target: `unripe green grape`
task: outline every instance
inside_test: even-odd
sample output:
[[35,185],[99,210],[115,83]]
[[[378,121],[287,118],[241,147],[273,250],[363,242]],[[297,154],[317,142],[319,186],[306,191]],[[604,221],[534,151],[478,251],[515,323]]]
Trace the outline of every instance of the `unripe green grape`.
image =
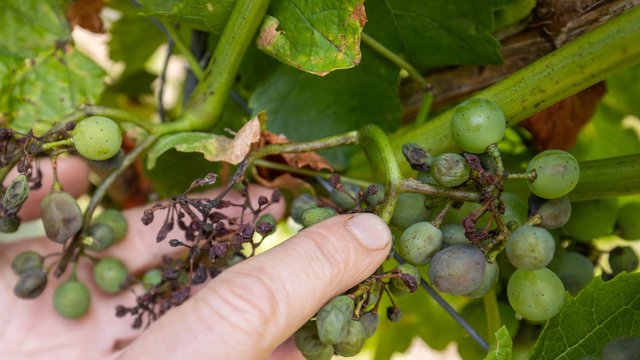
[[535,171],[536,177],[534,181],[527,183],[531,192],[540,197],[547,199],[552,199],[561,197],[568,194],[577,185],[580,175],[580,168],[578,162],[572,155],[567,152],[559,150],[546,150],[536,155],[530,162],[527,169],[527,173]]
[[425,194],[415,193],[401,193],[398,197],[397,204],[391,219],[392,224],[402,229],[405,229],[411,225],[418,222],[423,221],[429,216],[430,212],[424,205],[426,198]]
[[640,337],[636,336],[630,336],[628,337],[623,337],[612,340],[603,348],[600,360],[626,360],[637,359],[640,352]]
[[45,290],[47,283],[47,276],[42,268],[30,268],[20,274],[19,280],[14,288],[14,294],[20,298],[25,299],[32,299],[37,297]]
[[10,216],[0,216],[0,233],[12,233],[17,231],[20,226],[21,222],[20,218],[14,215]]
[[121,148],[122,142],[122,135],[119,127],[114,121],[106,117],[100,116],[91,116],[77,123],[73,131],[73,139],[74,145],[79,154],[90,160],[100,161],[109,159],[117,155]]
[[87,249],[98,252],[106,249],[110,246],[115,242],[115,235],[113,229],[109,225],[102,223],[94,223],[89,227],[88,232],[88,236],[83,241]]
[[334,345],[334,350],[336,354],[345,357],[351,357],[357,355],[361,351],[365,341],[366,337],[365,331],[362,325],[359,321],[350,320],[348,324],[347,336],[344,340],[339,343]]
[[571,202],[567,196],[563,196],[556,199],[544,199],[532,194],[529,199],[529,216],[532,216],[536,214],[540,215],[542,221],[536,225],[549,230],[560,228],[565,225],[570,219],[572,210]]
[[639,260],[637,255],[631,247],[624,246],[622,247],[616,247],[610,251],[608,260],[609,264],[614,276],[620,273],[625,271],[630,273],[636,270],[638,266]]
[[41,202],[41,217],[47,238],[58,243],[63,243],[70,238],[82,228],[82,212],[75,199],[69,194],[65,192],[54,192],[47,195]]
[[143,274],[142,280],[141,280],[144,286],[149,288],[160,284],[162,280],[162,276],[163,272],[161,269],[151,269],[147,271]]
[[365,339],[370,338],[374,334],[377,329],[379,322],[379,314],[371,312],[367,312],[361,316],[359,320],[363,327],[365,335]]
[[470,245],[471,243],[465,235],[465,230],[464,226],[458,223],[443,223],[440,227],[442,234],[442,239],[444,244],[448,246],[455,245]]
[[312,321],[309,321],[293,334],[296,346],[306,359],[310,360],[314,359],[319,360],[328,360],[332,358],[334,351],[332,345],[326,344],[320,341],[318,334],[316,323]]
[[415,291],[419,285],[421,280],[421,276],[419,270],[414,266],[410,264],[406,263],[397,266],[394,270],[394,272],[397,271],[402,277],[391,278],[391,289],[395,294],[399,296],[403,296],[407,294]]
[[85,285],[78,281],[71,280],[61,283],[56,289],[53,298],[55,308],[57,313],[63,317],[69,319],[76,319],[81,317],[87,313],[89,309],[91,300],[89,291]]
[[623,205],[619,210],[617,215],[616,226],[619,231],[620,237],[627,240],[635,240],[640,239],[640,202],[631,202]]
[[436,252],[440,250],[442,246],[442,232],[429,222],[421,221],[414,224],[406,228],[400,238],[396,241],[395,246],[396,251],[404,260],[413,265],[419,266],[424,265],[429,262]]
[[129,274],[129,272],[125,265],[118,259],[111,257],[105,257],[99,261],[94,267],[93,272],[93,278],[99,288],[108,293],[117,293],[121,291],[121,286],[127,278]]
[[23,273],[27,270],[34,268],[43,268],[43,259],[41,255],[34,251],[28,250],[20,253],[15,256],[12,261],[11,266],[15,274],[19,275]]
[[588,242],[596,238],[613,233],[613,229],[616,221],[618,209],[618,203],[616,198],[609,199],[600,199],[576,202],[572,203],[572,212],[571,217],[561,230],[563,234],[579,241]]
[[506,253],[509,260],[516,268],[526,270],[536,270],[546,266],[552,261],[556,245],[553,236],[545,229],[538,227],[527,225],[523,225],[514,231],[507,240],[506,249]]
[[444,153],[434,158],[430,168],[431,176],[441,185],[447,187],[454,187],[462,184],[468,180],[470,173],[470,167],[467,161],[461,155],[453,153]]
[[302,223],[305,228],[309,227],[328,219],[332,217],[337,215],[337,213],[334,209],[326,207],[314,207],[316,208],[311,208],[305,211],[302,215]]
[[2,206],[6,214],[14,214],[18,212],[24,203],[27,199],[29,194],[29,185],[26,175],[20,174],[13,179],[9,184],[6,189],[2,197]]
[[334,298],[328,303],[321,308],[316,317],[316,322],[319,339],[326,344],[334,345],[345,340],[348,334],[349,324],[352,318],[355,305],[352,299],[345,295],[341,295]]
[[385,193],[385,189],[383,185],[379,184],[374,184],[377,188],[376,192],[367,196],[365,199],[366,203],[370,205],[371,206],[376,206],[383,202],[384,200]]
[[454,245],[443,249],[436,254],[431,261],[428,274],[431,284],[436,287],[439,291],[454,295],[462,295],[467,294],[477,289],[480,285],[484,276],[486,260],[484,254],[476,246],[462,245]]
[[594,276],[594,265],[588,258],[576,252],[568,251],[557,251],[548,267],[548,268],[558,275],[566,289],[574,296],[578,294],[581,290],[587,286]]
[[565,290],[561,280],[556,274],[547,268],[543,268],[533,271],[528,271],[519,269],[515,271],[509,280],[507,288],[507,293],[509,302],[515,311],[526,319],[533,321],[545,321],[556,315],[560,311],[564,304],[565,300]]
[[498,143],[503,138],[506,127],[506,121],[502,110],[493,102],[488,100],[476,98],[472,98],[457,106],[451,118],[451,133],[455,142],[465,151],[473,153],[483,153],[489,145]]
[[112,229],[114,233],[116,241],[120,241],[125,237],[128,230],[128,223],[122,212],[116,209],[106,209],[98,215],[93,221],[95,223],[103,223],[109,225]]
[[302,214],[308,209],[317,207],[315,198],[309,194],[302,194],[294,199],[291,204],[291,209],[290,213],[293,220],[302,225]]
[[348,184],[343,184],[342,189],[335,188],[331,190],[330,195],[332,201],[339,207],[344,210],[350,210],[354,208],[358,204],[357,199],[360,188],[356,186]]
[[510,223],[517,225],[521,225],[525,223],[527,219],[527,204],[518,196],[512,193],[507,192],[503,192],[499,198],[504,202],[505,208],[505,212],[503,215],[503,220],[507,225]]
[[465,296],[473,298],[477,298],[482,297],[488,293],[493,287],[496,283],[499,273],[499,268],[496,262],[486,262],[484,274],[479,286],[474,290],[464,295]]

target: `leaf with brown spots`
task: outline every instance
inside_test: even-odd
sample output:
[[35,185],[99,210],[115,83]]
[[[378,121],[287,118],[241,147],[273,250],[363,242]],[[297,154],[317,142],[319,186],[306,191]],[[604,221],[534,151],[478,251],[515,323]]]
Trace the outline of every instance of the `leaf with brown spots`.
[[99,15],[104,5],[104,0],[77,0],[70,2],[66,9],[66,16],[71,27],[77,26],[76,25],[95,33],[105,33],[102,20]]

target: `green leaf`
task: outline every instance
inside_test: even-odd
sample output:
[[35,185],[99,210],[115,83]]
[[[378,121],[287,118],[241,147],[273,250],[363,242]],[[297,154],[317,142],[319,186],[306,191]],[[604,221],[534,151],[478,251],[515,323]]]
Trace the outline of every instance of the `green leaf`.
[[[9,125],[16,130],[25,132],[32,128],[39,133],[46,131],[49,127],[80,105],[86,103],[94,103],[99,97],[104,87],[103,79],[104,71],[91,60],[81,53],[73,48],[68,48],[43,53],[35,58],[24,61],[9,75],[0,75],[0,79],[4,79],[3,84],[3,90],[0,94],[0,103],[6,111]],[[7,63],[15,63],[15,58],[0,57],[0,69],[4,69]]]
[[161,17],[171,21],[186,25],[201,30],[211,32],[217,34],[221,33],[235,3],[235,0],[220,0],[216,1],[206,0],[177,0],[173,1],[159,0],[139,0],[138,2],[142,5],[141,12],[146,15]]
[[195,143],[209,138],[212,134],[201,132],[183,132],[179,133],[165,135],[158,139],[151,149],[148,151],[146,165],[148,169],[152,169],[155,167],[157,159],[163,154],[168,151],[175,148],[177,146]]
[[360,35],[366,19],[362,0],[350,0],[346,1],[328,0],[309,1],[297,0],[277,0],[272,2],[269,11],[269,15],[265,19],[259,32],[257,43],[259,48],[286,64],[301,70],[320,75],[324,75],[334,70],[351,68],[357,65],[361,60],[360,46]]
[[111,38],[109,42],[109,55],[112,60],[124,62],[126,67],[124,71],[128,74],[136,72],[141,70],[149,58],[160,45],[166,41],[166,38],[157,26],[148,18],[132,15],[126,15],[126,12],[119,20],[114,23],[110,30]]
[[493,10],[505,5],[505,1],[481,0],[476,1],[450,0],[433,0],[429,1],[419,0],[391,1],[385,0],[368,0],[366,4],[368,23],[365,32],[394,52],[403,56],[415,66],[423,68],[461,64],[478,64],[501,63],[500,45],[490,34],[494,27]]
[[[204,159],[201,154],[193,153],[183,153],[170,149],[157,159],[153,169],[145,169],[145,176],[149,178],[153,184],[154,191],[158,193],[160,197],[164,198],[185,192],[194,179],[201,178],[211,172],[218,172],[219,168],[217,164],[213,164]],[[199,191],[205,189],[197,189]]]
[[495,334],[497,340],[497,344],[490,350],[485,359],[486,360],[512,360],[512,339],[506,326],[502,326]]
[[46,1],[36,0],[3,0],[2,9],[0,13],[0,27],[2,31],[0,38],[0,55],[11,55],[23,58],[33,57],[42,51],[52,49],[59,44],[71,42],[71,36],[68,24],[64,16],[63,1],[59,0],[50,0]]
[[549,321],[543,330],[534,349],[532,359],[577,359],[584,355],[599,355],[606,344],[613,339],[624,336],[640,336],[640,273],[627,274],[623,273],[608,282],[604,282],[599,278],[594,279],[575,299],[568,297],[567,302],[561,312]]
[[[397,68],[371,51],[364,51],[361,65],[352,69],[333,72],[323,78],[299,71],[287,66],[282,66],[258,86],[250,99],[250,105],[254,112],[266,111],[269,118],[267,126],[270,131],[284,134],[291,140],[304,141],[355,130],[368,123],[373,123],[388,131],[393,131],[399,125],[402,111],[397,92],[399,81],[399,72]],[[339,148],[324,153],[337,169],[344,168],[355,149]]]

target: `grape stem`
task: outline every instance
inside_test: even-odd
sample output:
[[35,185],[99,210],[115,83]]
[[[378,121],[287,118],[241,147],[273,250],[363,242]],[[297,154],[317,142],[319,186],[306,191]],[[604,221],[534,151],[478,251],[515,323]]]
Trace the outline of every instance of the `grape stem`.
[[426,184],[414,179],[408,178],[400,181],[398,185],[398,190],[402,192],[412,192],[439,197],[456,201],[480,202],[480,194],[473,192],[463,191]]
[[61,140],[57,141],[54,141],[42,144],[41,149],[41,150],[46,151],[58,148],[63,147],[73,146],[73,141],[70,137],[66,139]]

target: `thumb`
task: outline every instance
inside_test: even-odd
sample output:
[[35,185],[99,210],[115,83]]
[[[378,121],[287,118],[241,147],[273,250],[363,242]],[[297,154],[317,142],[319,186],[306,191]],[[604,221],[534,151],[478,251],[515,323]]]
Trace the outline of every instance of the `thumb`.
[[148,357],[186,358],[249,359],[266,358],[275,348],[289,337],[333,297],[348,290],[374,272],[385,259],[389,251],[391,243],[391,232],[381,218],[371,214],[337,216],[302,231],[279,246],[230,268],[221,274],[184,305],[169,312],[145,332],[125,352],[124,356],[133,358]]

